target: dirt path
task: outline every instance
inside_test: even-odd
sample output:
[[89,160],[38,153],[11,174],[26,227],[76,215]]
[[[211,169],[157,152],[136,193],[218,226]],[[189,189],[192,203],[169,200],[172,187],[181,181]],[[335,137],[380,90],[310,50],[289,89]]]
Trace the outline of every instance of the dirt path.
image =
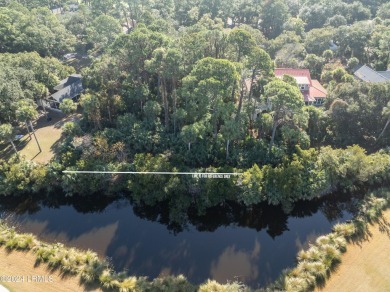
[[[52,292],[66,292],[89,291],[103,291],[99,289],[91,287],[86,287],[79,284],[79,277],[63,277],[58,271],[52,272],[48,270],[46,265],[44,263],[34,268],[35,260],[35,256],[31,253],[27,253],[14,251],[9,254],[4,248],[0,248],[0,284],[3,285],[12,292]],[[16,283],[17,280],[24,281]]]
[[380,223],[370,227],[370,237],[366,240],[358,244],[348,244],[347,251],[342,257],[342,261],[337,270],[333,273],[323,289],[319,289],[316,291],[337,292],[352,292],[390,291],[390,208],[384,214],[383,218]]

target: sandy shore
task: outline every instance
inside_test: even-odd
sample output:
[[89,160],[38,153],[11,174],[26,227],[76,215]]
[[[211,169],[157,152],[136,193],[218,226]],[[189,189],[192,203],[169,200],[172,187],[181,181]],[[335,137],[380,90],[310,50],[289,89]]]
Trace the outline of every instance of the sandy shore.
[[337,292],[351,292],[390,291],[390,209],[388,209],[379,223],[369,228],[371,234],[367,240],[354,244],[348,244],[347,251],[342,257],[342,261],[336,270],[327,281],[325,285],[326,286],[316,291]]
[[52,291],[58,292],[97,291],[103,291],[94,287],[87,287],[79,284],[79,277],[64,277],[57,271],[50,271],[45,263],[35,267],[35,256],[29,252],[28,253],[15,251],[8,253],[5,248],[0,248],[0,283],[12,292],[33,292]]

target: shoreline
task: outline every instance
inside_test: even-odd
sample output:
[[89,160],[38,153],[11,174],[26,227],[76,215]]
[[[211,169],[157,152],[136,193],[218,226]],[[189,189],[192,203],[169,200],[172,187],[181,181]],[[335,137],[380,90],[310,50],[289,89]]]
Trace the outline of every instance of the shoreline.
[[358,242],[350,242],[347,246],[347,251],[341,256],[341,262],[326,281],[324,286],[315,289],[316,292],[325,291],[330,292],[335,291],[352,291],[356,292],[361,291],[390,291],[390,279],[388,276],[390,272],[390,251],[387,250],[390,245],[390,208],[382,212],[379,222],[368,226],[369,233],[368,237]]
[[0,247],[0,260],[1,264],[0,269],[0,274],[4,283],[8,287],[5,289],[11,289],[10,292],[15,291],[27,292],[54,291],[62,292],[73,291],[85,291],[98,292],[103,291],[97,286],[86,286],[80,283],[80,276],[68,276],[61,273],[59,269],[54,270],[49,268],[45,263],[36,265],[36,257],[30,252],[15,251],[8,252],[4,247]]

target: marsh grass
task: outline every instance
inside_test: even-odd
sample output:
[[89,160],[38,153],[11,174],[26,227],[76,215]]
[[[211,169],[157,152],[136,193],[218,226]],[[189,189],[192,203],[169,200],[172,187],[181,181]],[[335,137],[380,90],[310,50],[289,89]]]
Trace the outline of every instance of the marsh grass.
[[317,286],[323,286],[326,280],[334,270],[336,265],[341,262],[341,254],[347,250],[347,240],[358,240],[362,238],[366,238],[368,234],[368,223],[377,222],[381,215],[383,210],[389,205],[390,195],[390,191],[382,189],[378,196],[371,194],[366,197],[361,204],[359,213],[351,223],[346,223],[336,224],[332,229],[332,233],[318,237],[313,245],[312,243],[308,249],[299,251],[297,255],[297,266],[286,273],[283,280],[279,280],[279,283],[283,283],[283,288],[287,291],[299,292],[300,291],[311,291]]
[[200,292],[241,292],[248,291],[248,290],[242,283],[236,282],[229,283],[225,284],[221,284],[217,282],[214,280],[206,280],[208,281],[202,284],[201,284],[198,290]]
[[355,224],[351,223],[338,223],[340,224],[336,224],[333,228],[333,232],[337,234],[345,237],[349,237],[355,234],[356,230],[356,228]]
[[[196,291],[196,288],[182,275],[176,277],[172,276],[156,279],[152,281],[148,281],[145,277],[128,276],[126,272],[115,273],[108,262],[100,259],[96,253],[89,250],[83,251],[73,248],[66,248],[62,243],[51,244],[40,242],[33,234],[18,234],[13,227],[10,227],[0,220],[0,247],[3,246],[10,252],[14,250],[31,251],[36,257],[36,265],[44,263],[52,270],[59,270],[62,275],[80,275],[80,282],[91,284],[98,284],[104,289],[111,291],[118,291],[122,292],[133,291]],[[225,290],[229,292],[234,290]]]

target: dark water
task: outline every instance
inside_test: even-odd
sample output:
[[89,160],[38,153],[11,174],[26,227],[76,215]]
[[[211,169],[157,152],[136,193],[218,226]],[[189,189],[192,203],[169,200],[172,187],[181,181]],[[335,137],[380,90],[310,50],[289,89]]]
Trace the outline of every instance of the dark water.
[[313,202],[297,204],[290,215],[285,215],[281,208],[264,205],[258,205],[251,209],[246,209],[233,203],[209,209],[202,215],[197,215],[194,210],[190,211],[186,220],[178,225],[169,223],[169,212],[162,203],[156,207],[132,206],[128,199],[69,199],[60,201],[31,199],[24,201],[0,200],[0,214],[21,231],[35,233],[40,239],[52,242],[62,242],[67,245],[97,251],[100,255],[109,257],[116,270],[127,269],[130,274],[152,278],[168,274],[183,274],[194,283],[200,283],[211,278],[223,283],[229,280],[239,280],[255,288],[275,280],[283,269],[293,266],[297,251],[322,234],[330,232],[331,226],[338,222],[350,219],[355,211],[355,200],[338,195]]

